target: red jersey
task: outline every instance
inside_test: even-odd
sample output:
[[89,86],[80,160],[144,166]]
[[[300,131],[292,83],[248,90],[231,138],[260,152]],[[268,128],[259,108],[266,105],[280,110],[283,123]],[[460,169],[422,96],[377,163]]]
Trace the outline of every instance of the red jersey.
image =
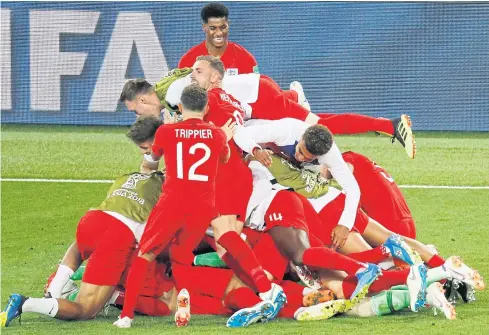
[[[215,88],[208,91],[208,105],[209,109],[204,119],[207,122],[212,122],[215,126],[222,127],[230,118],[238,125],[243,126],[244,122],[245,111],[238,100],[237,100],[232,96],[228,94],[221,88]],[[242,151],[234,142],[232,139],[229,143],[231,151],[230,163],[235,162],[237,158],[241,159]]]
[[[226,49],[220,59],[224,64],[227,75],[233,75],[251,73],[259,73],[257,62],[253,55],[248,50],[236,43],[228,41]],[[193,47],[182,56],[178,64],[178,68],[192,67],[195,62],[197,57],[203,55],[209,55],[206,45],[206,41]]]
[[361,192],[360,206],[368,215],[381,224],[395,222],[400,222],[407,219],[412,219],[411,213],[402,193],[393,179],[385,169],[371,161],[366,157],[357,153],[351,152],[345,152],[342,155],[345,162],[352,164],[354,168],[353,174],[359,185]]
[[[221,215],[237,215],[242,221],[245,218],[247,205],[253,189],[253,183],[251,171],[242,160],[242,150],[232,140],[228,142],[231,152],[228,164],[220,165],[216,182],[216,208]],[[208,91],[208,102],[209,110],[205,117],[205,120],[213,123],[217,126],[223,126],[230,118],[239,125],[243,126],[244,110],[240,103],[233,97],[220,88],[215,88]]]
[[156,132],[152,151],[159,156],[164,155],[166,170],[166,177],[163,186],[164,192],[163,197],[172,202],[179,203],[188,203],[182,209],[188,208],[191,212],[195,212],[195,206],[214,206],[215,198],[215,181],[220,160],[227,156],[229,152],[225,134],[220,128],[198,119],[189,119],[178,123],[160,126]]

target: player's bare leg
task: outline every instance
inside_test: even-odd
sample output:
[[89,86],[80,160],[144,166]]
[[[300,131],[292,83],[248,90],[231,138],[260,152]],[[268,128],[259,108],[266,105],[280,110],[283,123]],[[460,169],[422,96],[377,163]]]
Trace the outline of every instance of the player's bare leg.
[[[382,244],[394,233],[383,226],[374,220],[370,218],[365,230],[362,234],[366,241],[373,246],[377,246]],[[432,249],[428,247],[424,244],[416,240],[410,238],[404,237],[405,242],[412,248],[418,252],[421,258],[424,262],[428,263],[431,258],[436,255]]]
[[49,283],[45,293],[46,297],[50,297],[57,298],[61,297],[61,293],[63,288],[73,274],[78,268],[82,264],[83,260],[80,253],[76,242],[73,242],[67,250],[56,272],[52,278],[47,282]]
[[0,321],[2,326],[8,326],[12,320],[18,317],[23,313],[30,312],[46,315],[61,320],[86,320],[94,318],[97,314],[111,297],[115,289],[113,286],[100,286],[86,283],[82,283],[80,290],[75,302],[64,299],[48,298],[30,298],[17,294],[11,295],[7,306],[4,311],[0,315]]
[[[221,236],[230,231],[234,231],[239,234],[241,233],[241,229],[239,232],[237,229],[237,215],[223,215],[216,218],[211,222],[211,226],[213,230],[214,236],[216,242],[217,252],[220,258],[226,253],[226,249],[218,243]],[[242,223],[240,226],[242,230]]]

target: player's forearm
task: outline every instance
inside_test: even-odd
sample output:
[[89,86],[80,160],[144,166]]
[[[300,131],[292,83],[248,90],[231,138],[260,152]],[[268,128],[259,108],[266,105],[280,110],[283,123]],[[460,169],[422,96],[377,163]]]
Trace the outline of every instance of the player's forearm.
[[325,155],[320,157],[319,162],[327,166],[332,176],[342,188],[346,196],[345,199],[345,206],[338,224],[345,226],[350,229],[353,227],[360,199],[360,189],[357,182],[352,173],[343,159],[337,146],[334,144],[330,151]]
[[244,151],[248,153],[252,154],[254,148],[260,148],[253,135],[252,127],[239,127],[238,128],[233,138],[237,146],[241,148]]

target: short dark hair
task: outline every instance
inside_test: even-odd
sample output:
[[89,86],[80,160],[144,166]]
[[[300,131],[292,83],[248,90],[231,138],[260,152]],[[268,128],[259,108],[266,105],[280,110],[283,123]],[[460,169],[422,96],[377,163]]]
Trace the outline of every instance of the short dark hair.
[[155,135],[158,128],[163,124],[163,120],[154,116],[140,116],[132,125],[126,135],[130,139],[135,143],[139,145],[140,144],[153,139]]
[[207,4],[202,8],[201,12],[201,16],[202,20],[204,23],[208,23],[208,19],[212,17],[219,18],[223,17],[227,20],[229,15],[229,11],[228,9],[224,4],[216,2],[212,2]]
[[220,77],[224,77],[225,72],[225,68],[223,62],[218,58],[213,56],[207,55],[201,55],[196,58],[196,61],[201,61],[201,60],[209,62],[210,66],[215,70],[222,76]]
[[124,86],[121,94],[119,100],[121,103],[127,100],[130,101],[134,100],[138,94],[144,94],[152,90],[152,85],[147,81],[143,78],[139,78],[135,79],[132,79],[126,82]]
[[208,102],[208,98],[207,91],[196,84],[192,84],[184,88],[181,95],[181,103],[184,110],[199,112],[203,112]]
[[322,125],[317,124],[307,128],[303,135],[303,139],[305,143],[306,149],[312,154],[316,156],[320,156],[328,153],[331,148],[333,144],[333,136],[331,132],[326,127]]

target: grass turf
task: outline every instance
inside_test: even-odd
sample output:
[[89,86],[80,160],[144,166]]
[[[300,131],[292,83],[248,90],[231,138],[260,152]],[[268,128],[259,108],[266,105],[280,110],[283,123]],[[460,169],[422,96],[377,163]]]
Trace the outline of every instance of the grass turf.
[[[108,184],[70,184],[14,182],[2,182],[1,301],[4,306],[11,292],[40,297],[46,279],[73,239],[78,220],[88,208],[98,205],[105,195]],[[5,124],[2,128],[2,178],[44,178],[111,179],[118,175],[138,169],[139,159],[137,148],[124,137],[125,127],[14,126]],[[489,137],[487,133],[417,133],[419,156],[413,161],[408,160],[399,144],[390,145],[386,138],[371,135],[339,137],[337,141],[342,150],[354,150],[372,158],[388,169],[400,184],[451,185],[489,185]],[[487,223],[489,190],[418,189],[403,189],[417,223],[418,237],[421,241],[435,244],[443,256],[460,254],[468,264],[478,269],[487,277],[489,273],[486,261],[489,242]],[[415,314],[407,312],[385,317],[364,319],[349,317],[340,317],[321,322],[300,323],[290,320],[281,320],[240,330],[232,330],[233,333],[316,334],[335,333],[408,334],[418,333],[445,334],[487,334],[489,330],[488,311],[489,295],[487,291],[478,293],[476,303],[457,305],[458,320],[449,322],[440,315],[434,317],[428,309]],[[10,334],[49,334],[63,332],[69,334],[94,334],[114,332],[111,322],[116,318],[117,312],[113,310],[107,319],[102,317],[92,321],[75,323],[58,321],[47,317],[30,314],[24,314],[21,327],[16,320],[4,332]],[[164,331],[177,333],[218,334],[228,331],[224,326],[225,318],[210,316],[193,316],[190,328],[176,329],[171,318],[139,317],[131,333],[142,334]]]

